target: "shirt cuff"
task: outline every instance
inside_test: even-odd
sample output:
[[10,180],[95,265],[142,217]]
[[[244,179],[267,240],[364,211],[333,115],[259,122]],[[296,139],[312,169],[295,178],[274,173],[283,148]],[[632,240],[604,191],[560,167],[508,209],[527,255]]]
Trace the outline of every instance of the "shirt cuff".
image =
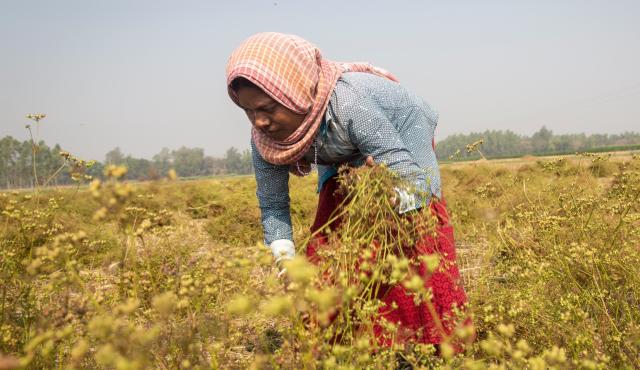
[[272,241],[269,246],[276,260],[285,259],[292,259],[295,255],[295,248],[294,244],[291,240],[285,239],[280,239]]

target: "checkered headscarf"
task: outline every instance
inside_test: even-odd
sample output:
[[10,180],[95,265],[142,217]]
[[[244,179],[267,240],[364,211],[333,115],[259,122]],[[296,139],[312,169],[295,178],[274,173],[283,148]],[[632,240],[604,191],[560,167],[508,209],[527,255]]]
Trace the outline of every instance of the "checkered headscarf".
[[[297,36],[271,32],[255,34],[248,38],[231,54],[226,68],[228,92],[232,100],[238,105],[237,96],[230,86],[234,79],[242,77],[250,81],[283,106],[292,111],[306,116],[299,128],[287,138],[281,141],[274,140],[255,128],[252,129],[252,138],[258,150],[264,159],[273,164],[293,164],[300,160],[310,147],[322,121],[329,99],[338,79],[342,73],[351,71],[372,73],[397,81],[389,72],[366,63],[342,63],[330,61],[323,58],[318,48],[309,42]],[[299,167],[308,168],[309,164],[301,162]]]

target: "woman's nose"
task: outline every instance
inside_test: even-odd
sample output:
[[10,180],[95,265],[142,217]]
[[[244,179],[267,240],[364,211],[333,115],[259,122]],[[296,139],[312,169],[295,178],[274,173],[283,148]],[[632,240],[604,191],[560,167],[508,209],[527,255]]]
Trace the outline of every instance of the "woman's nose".
[[254,125],[259,129],[265,129],[270,125],[270,121],[268,117],[264,114],[256,113],[254,121]]

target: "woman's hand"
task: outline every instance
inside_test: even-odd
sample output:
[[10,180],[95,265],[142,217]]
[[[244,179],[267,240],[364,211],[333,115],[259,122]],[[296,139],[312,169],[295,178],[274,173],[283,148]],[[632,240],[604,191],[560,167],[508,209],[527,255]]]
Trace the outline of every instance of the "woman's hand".
[[372,156],[367,156],[365,163],[367,166],[371,168],[375,166],[376,164]]
[[[372,168],[376,166],[377,165],[374,160],[372,156],[368,155],[365,161],[365,165],[370,168]],[[390,202],[392,207],[396,207],[398,202],[398,197],[395,195],[391,197]]]

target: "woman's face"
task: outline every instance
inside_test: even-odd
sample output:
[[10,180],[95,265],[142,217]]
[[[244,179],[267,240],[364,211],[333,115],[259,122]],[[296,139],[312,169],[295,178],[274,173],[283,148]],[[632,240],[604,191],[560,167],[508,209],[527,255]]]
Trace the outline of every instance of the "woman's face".
[[243,108],[253,126],[275,140],[282,141],[291,135],[301,124],[305,118],[305,114],[298,114],[288,109],[273,99],[259,88],[255,86],[246,86],[242,85],[236,90],[239,106]]

